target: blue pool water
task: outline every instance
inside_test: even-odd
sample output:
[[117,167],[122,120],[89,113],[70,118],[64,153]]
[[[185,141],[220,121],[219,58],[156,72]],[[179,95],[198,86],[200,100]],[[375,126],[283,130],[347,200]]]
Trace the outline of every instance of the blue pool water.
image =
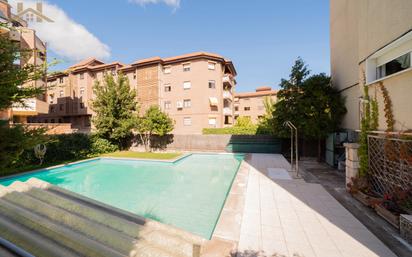
[[0,184],[8,185],[17,180],[24,181],[34,177],[93,199],[133,213],[184,229],[205,238],[210,239],[238,169],[243,156],[228,154],[193,154],[173,163],[150,161],[125,160],[113,159],[98,159],[29,174],[8,179],[0,180]]

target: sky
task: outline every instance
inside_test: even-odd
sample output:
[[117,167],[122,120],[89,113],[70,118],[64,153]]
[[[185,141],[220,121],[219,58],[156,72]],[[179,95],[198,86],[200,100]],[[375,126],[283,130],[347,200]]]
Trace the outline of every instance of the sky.
[[[198,51],[205,51],[219,54],[233,61],[238,73],[236,92],[252,91],[258,86],[270,86],[276,89],[282,77],[288,78],[291,67],[298,56],[303,58],[313,73],[330,73],[329,42],[329,0],[169,0],[48,0],[43,2],[43,14],[52,19],[52,23],[33,23],[29,25],[36,29],[40,38],[47,42],[49,61],[55,57],[60,63],[51,68],[55,70],[64,69],[82,59],[93,56],[106,62],[119,61],[127,64],[139,59],[156,56],[167,57]],[[24,8],[34,7],[35,0],[9,0],[14,8],[17,2],[24,2]]]

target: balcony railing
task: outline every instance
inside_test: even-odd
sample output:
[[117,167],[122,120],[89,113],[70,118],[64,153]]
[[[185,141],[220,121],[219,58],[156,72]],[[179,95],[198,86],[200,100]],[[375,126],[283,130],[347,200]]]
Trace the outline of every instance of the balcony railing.
[[229,74],[225,74],[223,77],[223,84],[226,84],[231,86],[232,87],[233,87],[235,83],[234,82],[233,76]]
[[233,98],[233,96],[231,92],[227,90],[224,90],[223,93],[223,98],[226,99],[232,100]]
[[227,107],[226,107],[224,108],[223,109],[223,113],[225,116],[229,116],[233,115],[233,112],[231,108]]
[[45,102],[38,99],[32,98],[28,99],[26,99],[23,104],[15,104],[12,109],[14,113],[20,113],[30,115],[35,115],[41,113],[48,113],[49,107],[48,103]]

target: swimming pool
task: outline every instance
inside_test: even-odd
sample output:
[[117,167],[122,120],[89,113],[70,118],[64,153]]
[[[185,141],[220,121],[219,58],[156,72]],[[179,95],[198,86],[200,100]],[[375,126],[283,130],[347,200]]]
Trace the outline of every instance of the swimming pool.
[[87,197],[142,216],[156,220],[163,223],[175,226],[206,238],[210,239],[242,159],[244,155],[232,154],[193,154],[174,162],[124,160],[104,158],[87,161],[80,163],[1,180],[0,184],[7,186],[16,180],[25,181],[32,177],[37,178]]

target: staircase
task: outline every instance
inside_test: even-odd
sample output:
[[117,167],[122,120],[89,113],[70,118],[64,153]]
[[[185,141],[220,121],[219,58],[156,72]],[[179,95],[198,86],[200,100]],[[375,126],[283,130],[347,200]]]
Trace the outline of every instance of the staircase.
[[49,184],[33,178],[24,183],[17,181],[7,187],[0,186],[0,237],[9,241],[33,255],[42,257],[53,256],[65,257],[70,256],[105,257],[103,256],[124,257],[199,257],[204,239],[189,233],[112,207]]

